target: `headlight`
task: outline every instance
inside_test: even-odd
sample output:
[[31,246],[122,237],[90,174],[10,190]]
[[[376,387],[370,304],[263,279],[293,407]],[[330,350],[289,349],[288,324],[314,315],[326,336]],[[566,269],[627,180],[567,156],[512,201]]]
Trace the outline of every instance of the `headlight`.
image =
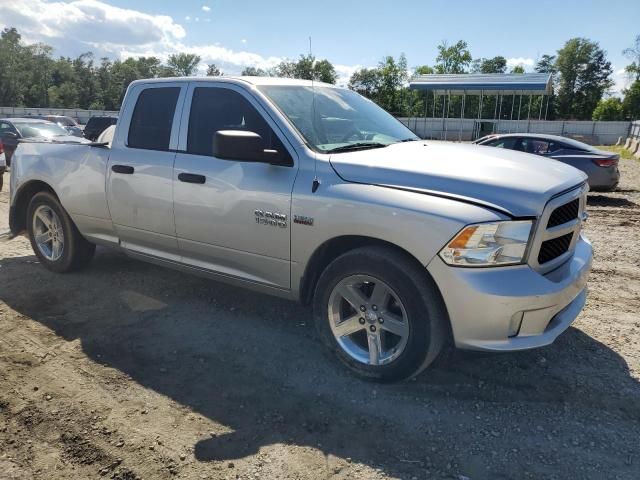
[[532,226],[532,221],[503,221],[505,222],[486,223],[467,226],[453,238],[450,242],[440,253],[441,258],[449,265],[472,267],[482,267],[518,264],[523,262]]

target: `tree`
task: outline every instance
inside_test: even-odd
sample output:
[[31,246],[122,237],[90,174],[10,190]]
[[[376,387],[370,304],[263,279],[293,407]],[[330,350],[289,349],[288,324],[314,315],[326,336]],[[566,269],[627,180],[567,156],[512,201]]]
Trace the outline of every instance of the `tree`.
[[369,68],[362,68],[362,69],[355,71],[350,78],[348,85],[348,88],[370,99],[374,99],[380,88],[381,81],[380,72],[375,68],[367,69]]
[[469,51],[467,42],[460,40],[450,47],[446,41],[443,41],[438,47],[438,54],[435,67],[437,73],[443,74],[446,73],[451,73],[455,74],[466,73],[466,69],[472,61],[472,57]]
[[391,56],[384,57],[378,64],[376,68],[369,69],[365,68],[357,71],[351,76],[348,87],[374,101],[383,108],[390,112],[397,114],[405,114],[413,105],[417,97],[417,93],[408,91],[406,84],[409,76],[405,54],[401,54],[397,60]]
[[283,61],[275,67],[275,75],[280,77],[293,78],[312,80],[316,80],[333,84],[337,81],[337,74],[334,67],[329,61],[325,59],[317,61],[313,55],[301,55],[298,61]]
[[168,68],[177,76],[190,76],[194,74],[201,60],[201,57],[195,54],[180,53],[169,56],[167,63]]
[[544,54],[538,61],[535,67],[535,71],[539,73],[546,73],[555,74],[556,70],[555,66],[556,56]]
[[254,67],[246,67],[241,73],[242,76],[268,76],[268,72],[260,68]]
[[517,74],[524,74],[525,72],[525,70],[523,66],[521,65],[517,65],[513,67],[510,73]]
[[207,68],[207,72],[206,75],[209,76],[223,76],[223,72],[214,64],[209,64]]
[[622,53],[633,63],[625,67],[625,71],[636,81],[640,80],[640,35],[635,36],[634,46],[624,49]]
[[624,120],[624,111],[622,101],[616,97],[611,97],[609,98],[600,100],[593,112],[592,119],[595,120],[607,121]]
[[486,58],[482,58],[474,60],[471,66],[471,71],[474,73],[482,73],[486,74],[497,73],[505,73],[507,68],[507,61],[505,57],[501,56],[497,56],[488,59]]
[[605,92],[614,84],[611,79],[612,69],[611,64],[606,58],[606,54],[597,43],[584,38],[573,38],[566,42],[563,48],[559,50],[555,64],[559,76],[557,94],[557,103],[558,113],[565,118],[590,119],[595,108]]
[[335,68],[328,60],[324,59],[319,61],[315,62],[313,69],[315,79],[326,83],[335,84],[338,78]]
[[623,91],[624,95],[623,106],[626,116],[632,120],[640,119],[640,80],[635,80],[629,88]]
[[421,75],[434,74],[435,72],[434,68],[430,66],[427,65],[417,66],[414,72],[415,75]]

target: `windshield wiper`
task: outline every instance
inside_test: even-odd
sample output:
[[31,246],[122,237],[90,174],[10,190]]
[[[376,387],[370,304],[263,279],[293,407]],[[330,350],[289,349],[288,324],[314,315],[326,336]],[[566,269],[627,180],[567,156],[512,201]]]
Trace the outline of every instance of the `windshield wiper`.
[[420,138],[405,138],[407,139],[400,140],[396,143],[402,143],[414,141],[420,141]]
[[387,147],[389,145],[377,142],[358,142],[333,148],[325,151],[324,153],[337,153],[351,151],[368,149],[379,148]]

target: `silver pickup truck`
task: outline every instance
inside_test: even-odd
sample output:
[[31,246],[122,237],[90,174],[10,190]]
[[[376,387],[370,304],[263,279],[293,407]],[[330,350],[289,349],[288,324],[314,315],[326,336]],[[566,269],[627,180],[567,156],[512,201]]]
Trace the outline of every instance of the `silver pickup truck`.
[[320,337],[351,370],[364,377],[386,381],[412,377],[432,362],[448,340],[460,348],[493,351],[521,350],[548,345],[573,322],[585,303],[587,278],[592,258],[592,246],[581,234],[587,192],[586,175],[567,165],[496,148],[422,140],[375,104],[352,91],[316,82],[269,78],[218,78],[147,79],[130,84],[111,142],[86,145],[21,142],[16,152],[11,179],[10,227],[15,235],[26,232],[41,263],[52,271],[67,272],[87,265],[97,245],[119,248],[132,257],[191,272],[312,305]]

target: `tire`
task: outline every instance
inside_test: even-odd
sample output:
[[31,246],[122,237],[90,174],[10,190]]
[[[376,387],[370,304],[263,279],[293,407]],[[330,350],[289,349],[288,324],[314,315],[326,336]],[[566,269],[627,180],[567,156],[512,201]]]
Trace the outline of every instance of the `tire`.
[[[40,261],[47,269],[59,273],[64,273],[78,270],[87,265],[93,257],[95,250],[95,245],[89,242],[82,236],[73,222],[56,197],[48,192],[38,192],[30,201],[27,213],[27,226],[28,236],[34,252]],[[48,237],[49,239],[38,243],[40,239]]]
[[[329,264],[319,278],[314,295],[314,316],[317,330],[322,340],[352,372],[363,378],[383,382],[403,380],[417,375],[436,359],[447,337],[448,319],[445,307],[437,287],[424,268],[408,255],[390,248],[376,246],[359,248],[345,253]],[[364,303],[363,310],[356,303]]]

